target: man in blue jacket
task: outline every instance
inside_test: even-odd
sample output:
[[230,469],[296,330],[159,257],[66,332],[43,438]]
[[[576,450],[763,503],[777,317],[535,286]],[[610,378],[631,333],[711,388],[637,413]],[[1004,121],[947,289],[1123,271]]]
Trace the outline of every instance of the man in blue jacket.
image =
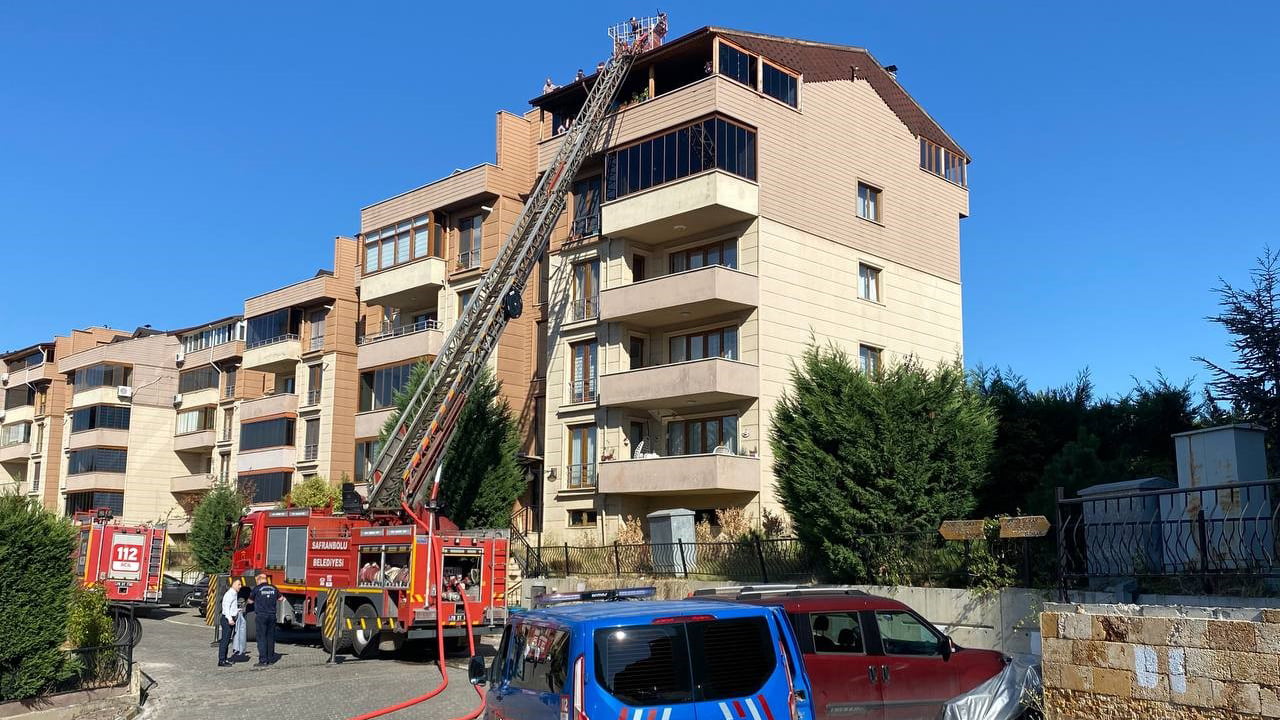
[[261,571],[256,575],[256,583],[251,594],[251,601],[255,607],[256,638],[259,659],[254,667],[265,667],[275,662],[274,644],[276,627],[277,605],[279,598],[279,591],[271,582],[268,574]]

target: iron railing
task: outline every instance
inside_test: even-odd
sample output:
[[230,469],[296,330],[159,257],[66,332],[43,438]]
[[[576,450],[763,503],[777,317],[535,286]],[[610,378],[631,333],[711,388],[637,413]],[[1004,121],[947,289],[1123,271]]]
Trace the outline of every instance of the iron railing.
[[125,686],[130,682],[133,660],[133,647],[129,642],[111,645],[73,649],[67,651],[67,666],[68,674],[48,688],[48,693],[58,693]]
[[1060,593],[1082,586],[1102,587],[1121,579],[1136,581],[1143,591],[1234,594],[1260,588],[1280,577],[1280,528],[1277,524],[1280,478],[1267,481],[1101,495],[1066,499],[1059,488],[1057,506],[1058,569]]
[[309,340],[309,344],[308,351],[314,351],[319,350],[323,348],[325,339],[325,335],[321,334],[322,335],[312,335]]
[[439,320],[427,319],[413,323],[402,325],[387,323],[382,324],[378,333],[366,335],[359,339],[359,344],[369,344],[380,340],[403,336],[431,330],[441,330],[444,326]]
[[573,546],[566,543],[552,546],[532,546],[527,543],[512,548],[512,554],[522,561],[522,568],[533,568],[541,572],[525,571],[531,576],[554,577],[585,576],[637,576],[768,582],[791,581],[807,582],[816,578],[817,564],[805,546],[796,538],[746,538],[736,541],[691,542],[630,544],[616,543],[598,546]]
[[306,406],[319,405],[321,398],[322,388],[313,388],[308,390],[306,397]]
[[314,444],[304,445],[303,461],[313,461],[317,459],[318,455],[318,445]]
[[596,466],[592,465],[578,465],[566,467],[566,484],[569,489],[579,489],[592,488],[596,486]]
[[278,336],[267,338],[262,338],[246,343],[246,350],[284,342],[289,341],[298,341],[300,337],[296,334],[284,334]]
[[590,297],[573,300],[571,306],[571,321],[581,321],[598,317],[598,297]]
[[458,254],[457,269],[462,270],[476,268],[480,266],[480,249],[462,251]]
[[599,234],[601,219],[600,212],[598,208],[595,211],[575,218],[572,223],[571,236],[575,238],[579,238],[593,236]]
[[577,403],[594,402],[597,398],[597,378],[593,376],[585,378],[574,378],[571,383],[570,400],[571,403]]

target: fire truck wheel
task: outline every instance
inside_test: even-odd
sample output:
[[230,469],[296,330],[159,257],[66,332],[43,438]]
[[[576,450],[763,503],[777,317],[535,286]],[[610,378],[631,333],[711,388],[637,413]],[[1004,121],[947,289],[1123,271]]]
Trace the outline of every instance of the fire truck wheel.
[[256,642],[256,614],[253,612],[245,612],[241,621],[246,623],[245,627],[246,633],[246,642],[251,643]]
[[[378,637],[380,633],[376,628],[377,620],[377,614],[372,604],[365,602],[358,606],[353,616],[352,647],[353,653],[356,657],[364,659],[376,656],[378,649]],[[362,620],[365,627],[361,628]]]
[[[334,635],[329,635],[323,625],[321,628],[321,643],[323,648],[326,653],[334,653],[343,654],[349,652],[351,645],[351,633],[344,628],[334,628]],[[336,651],[333,646],[335,642],[335,635],[337,646]]]

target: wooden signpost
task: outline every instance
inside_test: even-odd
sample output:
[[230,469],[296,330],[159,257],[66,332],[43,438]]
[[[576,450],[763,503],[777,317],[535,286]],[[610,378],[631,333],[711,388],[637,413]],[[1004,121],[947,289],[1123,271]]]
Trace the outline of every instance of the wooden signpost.
[[1038,515],[1034,516],[1006,517],[999,520],[999,537],[1007,539],[1018,538],[1024,539],[1044,537],[1050,529],[1050,524],[1045,516]]
[[945,540],[952,541],[981,540],[985,537],[983,520],[949,520],[942,523],[938,531]]
[[[1050,531],[1050,524],[1046,516],[1031,516],[1005,517],[999,519],[999,539],[1022,540],[1023,584],[1029,587],[1031,583],[1031,573],[1029,543],[1030,539],[1044,537]],[[969,547],[968,543],[975,540],[985,540],[984,520],[949,520],[942,523],[937,531],[946,541],[964,541],[966,545],[966,562],[968,557]]]

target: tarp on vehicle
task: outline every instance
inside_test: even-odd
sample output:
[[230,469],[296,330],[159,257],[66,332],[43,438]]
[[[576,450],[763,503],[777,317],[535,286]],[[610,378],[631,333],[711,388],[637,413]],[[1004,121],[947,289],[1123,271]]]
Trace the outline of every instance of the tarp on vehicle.
[[950,700],[944,706],[940,720],[1011,720],[1019,716],[1031,698],[1041,697],[1042,689],[1038,656],[1020,655],[1013,657],[1011,662],[997,675],[970,691]]

